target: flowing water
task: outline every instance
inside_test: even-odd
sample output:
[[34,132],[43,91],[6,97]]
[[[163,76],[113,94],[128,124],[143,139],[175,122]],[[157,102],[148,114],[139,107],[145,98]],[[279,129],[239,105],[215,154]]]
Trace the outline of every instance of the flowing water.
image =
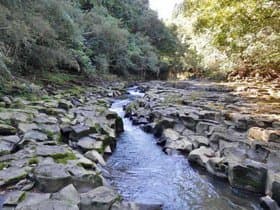
[[165,210],[202,210],[204,209],[209,210],[250,209],[260,209],[257,203],[257,197],[246,193],[236,192],[232,191],[226,182],[220,181],[194,169],[190,166],[186,158],[181,155],[176,155],[170,156],[166,155],[156,143],[155,137],[142,131],[138,126],[134,126],[129,119],[124,118],[123,106],[128,103],[136,97],[140,97],[144,95],[131,89],[129,89],[130,94],[127,99],[115,101],[110,109],[116,112],[123,118],[125,131],[118,139],[117,147],[115,151],[108,161],[104,174],[114,188],[122,195],[125,200],[149,204],[162,204]]

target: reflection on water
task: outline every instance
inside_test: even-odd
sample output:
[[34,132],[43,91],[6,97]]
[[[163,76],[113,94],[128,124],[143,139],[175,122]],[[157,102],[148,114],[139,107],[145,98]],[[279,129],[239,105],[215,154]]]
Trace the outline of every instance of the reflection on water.
[[[180,210],[195,209],[218,210],[241,209],[259,209],[254,196],[248,196],[232,193],[227,183],[215,180],[196,171],[189,165],[185,157],[180,155],[168,156],[162,152],[161,148],[157,146],[153,136],[142,131],[139,127],[135,126],[127,119],[123,119],[124,121],[125,132],[119,137],[117,147],[115,152],[109,159],[105,170],[111,175],[107,178],[112,184],[126,200],[134,201],[142,203],[162,203],[165,210]],[[113,104],[111,109],[123,117],[124,113],[122,109],[123,105],[127,104],[131,99],[117,101]],[[131,90],[134,96],[141,94],[136,94]]]

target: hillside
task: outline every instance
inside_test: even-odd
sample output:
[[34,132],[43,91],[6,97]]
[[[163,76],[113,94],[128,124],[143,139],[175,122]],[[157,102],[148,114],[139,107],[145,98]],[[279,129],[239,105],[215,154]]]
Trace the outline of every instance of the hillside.
[[51,73],[60,72],[75,74],[84,74],[90,77],[102,74],[131,75],[137,77],[156,77],[159,73],[160,66],[169,65],[166,58],[176,51],[176,39],[158,18],[156,13],[148,8],[148,1],[144,0],[133,1],[129,0],[122,1],[118,0],[105,1],[99,0],[50,0],[26,1],[14,0],[10,1],[0,0],[0,71],[3,76],[1,79],[13,76],[25,76],[39,78],[44,77]]

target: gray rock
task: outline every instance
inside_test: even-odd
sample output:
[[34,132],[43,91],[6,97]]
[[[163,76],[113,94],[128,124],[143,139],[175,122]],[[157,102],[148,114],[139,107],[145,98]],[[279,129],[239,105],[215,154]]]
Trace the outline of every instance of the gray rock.
[[209,159],[206,164],[206,168],[208,172],[216,176],[223,178],[227,178],[227,171],[228,167],[225,161],[224,162],[224,158],[216,157],[212,157],[214,158],[209,158]]
[[6,107],[10,107],[12,104],[12,99],[11,101],[10,97],[6,96],[2,97],[1,96],[1,101],[4,102]]
[[188,154],[188,159],[190,162],[194,162],[198,164],[203,167],[206,167],[206,163],[208,162],[209,158],[215,157],[214,151],[210,148],[207,148],[203,146],[190,152],[189,156]]
[[41,113],[42,114],[39,114],[35,117],[33,121],[36,123],[41,124],[55,124],[57,123],[57,119],[55,117],[51,117],[45,114]]
[[188,137],[191,141],[192,142],[193,142],[194,147],[197,148],[201,147],[202,146],[209,146],[209,139],[203,136],[195,135],[191,135]]
[[180,114],[180,118],[183,122],[186,128],[187,126],[187,128],[192,130],[195,131],[196,127],[196,126],[199,120],[199,116],[195,114],[191,113],[193,114],[181,115]]
[[6,121],[8,120],[12,120],[18,122],[24,122],[28,121],[28,120],[30,117],[30,115],[23,113],[15,111],[13,112],[0,112],[0,120]]
[[19,181],[22,179],[26,178],[27,174],[28,174],[25,169],[26,168],[13,167],[11,167],[0,171],[0,186],[5,186],[17,183]]
[[21,191],[14,191],[9,193],[7,194],[9,195],[7,195],[5,200],[3,204],[4,208],[6,206],[16,206],[19,202],[23,201],[22,200],[25,196],[25,192]]
[[228,174],[228,178],[231,185],[232,186],[237,188],[259,193],[265,193],[267,174],[267,170],[265,167],[265,165],[254,161],[247,160],[242,163],[230,163],[229,165]]
[[280,143],[280,130],[272,129],[266,129],[255,127],[253,127],[249,129],[248,134],[248,138],[255,140],[257,140],[269,142],[275,142]]
[[25,133],[32,130],[37,130],[38,128],[37,124],[33,123],[19,123],[18,126],[18,128],[21,133]]
[[20,138],[17,136],[4,136],[0,137],[0,157],[1,155],[10,154],[14,149],[15,151],[16,143],[17,145],[20,141]]
[[103,142],[101,141],[97,141],[93,138],[89,137],[85,137],[80,139],[79,138],[77,145],[78,146],[84,151],[95,150],[93,149],[98,150],[99,150],[103,148]]
[[49,133],[53,135],[54,134],[60,134],[60,127],[56,124],[40,124],[39,126],[40,130],[42,130],[44,132]]
[[162,134],[162,137],[161,138],[165,140],[163,141],[175,141],[179,139],[180,135],[179,133],[172,129],[165,129]]
[[106,164],[106,163],[102,155],[96,151],[94,150],[90,150],[92,151],[89,151],[86,153],[85,154],[86,157],[95,162],[99,163],[103,166],[107,165]]
[[161,136],[163,131],[165,130],[163,129],[172,128],[174,127],[176,123],[174,119],[168,118],[164,117],[166,118],[164,118],[157,122],[157,124],[155,126],[154,130],[154,134],[156,137],[160,137]]
[[68,110],[73,107],[73,104],[69,101],[63,99],[59,101],[58,104],[58,108],[59,108],[63,109]]
[[22,201],[17,205],[16,209],[20,209],[23,208],[37,204],[41,203],[42,201],[47,200],[50,198],[50,194],[46,193],[37,193],[27,192],[23,195],[25,195],[24,199],[22,199]]
[[274,179],[272,183],[272,197],[278,204],[279,206],[280,204],[280,173],[276,173],[278,174],[275,174]]
[[191,143],[188,138],[184,137],[180,137],[178,140],[172,141],[167,141],[165,144],[164,148],[167,149],[178,150],[188,153],[191,151],[192,151],[193,147],[192,141]]
[[3,136],[8,135],[12,135],[16,134],[17,130],[17,129],[12,126],[5,124],[0,124],[0,135],[5,135]]
[[98,187],[102,185],[103,183],[102,177],[100,175],[93,171],[87,170],[80,166],[75,165],[69,166],[67,164],[67,170],[71,175],[71,182],[79,192],[87,192],[92,189]]
[[59,192],[52,194],[51,199],[55,200],[59,200],[66,201],[73,204],[78,205],[80,201],[80,195],[73,185],[71,184],[60,190]]
[[64,146],[63,145],[57,146],[53,145],[55,146],[42,145],[38,145],[36,148],[36,155],[45,157],[50,156],[52,157],[60,155],[61,156],[66,155],[71,152],[70,151],[70,150]]
[[53,200],[49,199],[48,200],[44,200],[38,203],[30,205],[25,205],[18,208],[15,209],[17,210],[53,210],[79,210],[78,206],[76,205],[71,204],[66,201]]
[[71,176],[69,172],[67,170],[66,166],[61,164],[39,164],[34,170],[34,177],[36,181],[38,187],[42,192],[53,193],[51,192],[56,192],[60,190],[71,183]]
[[70,138],[73,140],[76,140],[89,135],[89,134],[97,132],[94,130],[96,129],[91,128],[91,127],[79,124],[71,127],[72,131],[70,134]]
[[81,194],[81,201],[79,206],[80,208],[80,210],[93,210],[91,209],[100,210],[110,210],[110,209],[114,202],[116,202],[119,197],[113,190],[102,186],[90,191],[87,193],[85,193]]
[[48,140],[48,136],[45,134],[41,132],[32,130],[24,134],[23,139],[25,141],[33,141],[31,140],[38,141],[44,141]]

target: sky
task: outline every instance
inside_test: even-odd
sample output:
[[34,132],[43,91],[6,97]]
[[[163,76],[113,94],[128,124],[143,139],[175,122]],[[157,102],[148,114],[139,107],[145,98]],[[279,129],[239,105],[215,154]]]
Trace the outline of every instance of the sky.
[[171,17],[172,16],[172,12],[174,8],[175,5],[183,1],[181,0],[149,0],[150,2],[150,6],[152,9],[157,11],[160,18],[165,19],[167,19]]

